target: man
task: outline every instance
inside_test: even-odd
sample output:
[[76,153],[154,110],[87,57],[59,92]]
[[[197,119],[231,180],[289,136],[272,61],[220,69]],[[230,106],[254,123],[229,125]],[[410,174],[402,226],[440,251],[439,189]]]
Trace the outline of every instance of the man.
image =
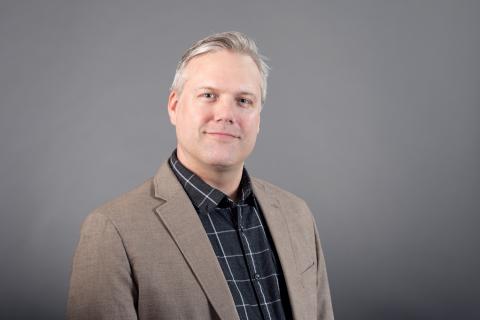
[[152,179],[135,189],[97,209],[87,217],[82,227],[80,241],[74,258],[67,311],[69,319],[333,319],[328,282],[323,255],[313,217],[303,200],[266,182],[249,177],[243,163],[253,150],[260,125],[260,113],[266,94],[268,68],[258,53],[254,42],[241,33],[229,32],[210,36],[198,42],[186,51],[178,65],[168,101],[168,111],[171,123],[176,127],[177,148]]

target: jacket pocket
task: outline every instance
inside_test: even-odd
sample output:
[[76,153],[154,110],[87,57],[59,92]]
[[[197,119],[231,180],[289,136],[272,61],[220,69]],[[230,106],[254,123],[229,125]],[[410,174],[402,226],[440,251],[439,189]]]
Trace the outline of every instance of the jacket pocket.
[[311,262],[306,264],[305,266],[300,269],[301,271],[301,275],[302,275],[308,271],[315,266],[315,262],[312,260]]

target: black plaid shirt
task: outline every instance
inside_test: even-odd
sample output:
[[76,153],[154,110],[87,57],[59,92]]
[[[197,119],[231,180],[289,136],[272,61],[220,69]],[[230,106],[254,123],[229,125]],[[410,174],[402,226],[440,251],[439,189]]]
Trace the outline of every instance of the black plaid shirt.
[[235,203],[223,193],[209,185],[179,162],[175,150],[169,160],[170,166],[192,202],[198,213],[218,260],[229,287],[240,319],[267,319],[278,320],[291,318],[290,307],[286,287],[280,265],[277,257],[262,214],[252,191],[250,179],[244,168],[240,186],[240,200]]

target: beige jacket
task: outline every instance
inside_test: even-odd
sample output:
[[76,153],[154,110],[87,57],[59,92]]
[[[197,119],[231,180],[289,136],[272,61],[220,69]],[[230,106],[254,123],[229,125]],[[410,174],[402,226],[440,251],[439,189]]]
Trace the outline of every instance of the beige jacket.
[[[68,319],[110,319],[114,320],[131,319],[151,320],[158,319],[239,319],[229,288],[202,224],[191,202],[168,165],[164,163],[154,177],[137,188],[102,206],[88,216],[82,226],[80,240],[74,257],[70,283],[67,312]],[[333,319],[333,315],[325,264],[314,220],[311,213],[303,200],[266,182],[252,178],[253,189],[268,225],[283,270],[294,319]]]

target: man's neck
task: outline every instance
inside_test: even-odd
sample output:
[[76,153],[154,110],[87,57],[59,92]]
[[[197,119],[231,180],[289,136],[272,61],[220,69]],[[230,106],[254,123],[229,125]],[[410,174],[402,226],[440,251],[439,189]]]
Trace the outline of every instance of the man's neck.
[[243,165],[237,167],[229,168],[214,166],[204,166],[193,163],[181,152],[177,152],[177,156],[180,162],[187,168],[198,176],[205,182],[211,186],[221,191],[231,199],[235,201],[237,200],[237,195],[243,172]]
[[240,183],[242,175],[242,169],[238,172],[222,171],[223,172],[208,171],[204,173],[196,173],[200,178],[208,184],[217,189],[221,191],[228,196],[231,200],[237,201],[237,196]]

